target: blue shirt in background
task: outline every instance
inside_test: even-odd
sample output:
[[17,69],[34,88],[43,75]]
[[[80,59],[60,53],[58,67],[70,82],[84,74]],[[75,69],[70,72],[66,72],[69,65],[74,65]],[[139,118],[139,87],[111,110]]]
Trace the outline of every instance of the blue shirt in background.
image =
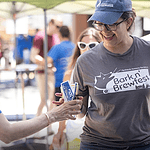
[[48,56],[52,58],[53,59],[53,63],[56,69],[55,76],[55,87],[60,87],[60,86],[63,81],[64,74],[67,68],[68,62],[68,58],[73,54],[73,50],[75,46],[74,43],[73,43],[70,41],[62,41],[60,44],[53,46],[49,52],[48,51]]
[[17,37],[16,38],[16,50],[14,50],[14,55],[13,53],[14,60],[16,57],[16,52],[17,54],[17,58],[19,59],[23,59],[23,51],[24,49],[28,49],[31,50],[33,43],[34,36],[31,36],[29,35],[25,38],[22,34]]

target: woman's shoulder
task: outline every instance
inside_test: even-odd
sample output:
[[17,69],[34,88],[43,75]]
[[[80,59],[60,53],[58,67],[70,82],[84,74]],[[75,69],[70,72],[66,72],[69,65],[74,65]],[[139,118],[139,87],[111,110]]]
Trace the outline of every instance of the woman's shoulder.
[[150,46],[150,41],[145,40],[141,37],[133,36],[131,37],[133,38],[135,42],[134,43],[141,45],[145,45]]

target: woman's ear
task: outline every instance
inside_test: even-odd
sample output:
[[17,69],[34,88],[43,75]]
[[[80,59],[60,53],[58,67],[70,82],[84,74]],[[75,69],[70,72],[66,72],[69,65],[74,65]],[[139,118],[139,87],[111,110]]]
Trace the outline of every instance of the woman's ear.
[[131,16],[129,19],[128,17],[127,24],[127,31],[129,29],[133,22],[133,18]]

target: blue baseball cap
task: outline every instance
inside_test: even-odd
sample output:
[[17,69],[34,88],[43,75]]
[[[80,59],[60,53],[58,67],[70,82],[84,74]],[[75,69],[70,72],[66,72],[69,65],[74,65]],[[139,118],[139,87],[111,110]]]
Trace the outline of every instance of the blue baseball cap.
[[132,4],[131,0],[97,0],[97,2],[95,8],[95,13],[89,18],[88,22],[91,21],[97,21],[101,22],[105,24],[112,24],[116,22],[121,16],[124,12],[128,11],[132,11]]

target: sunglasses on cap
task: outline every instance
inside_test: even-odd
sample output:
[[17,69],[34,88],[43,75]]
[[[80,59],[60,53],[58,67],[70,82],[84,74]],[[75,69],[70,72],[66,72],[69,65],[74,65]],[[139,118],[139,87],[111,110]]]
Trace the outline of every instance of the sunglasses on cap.
[[57,25],[55,25],[57,29],[60,29],[61,27]]
[[62,28],[60,27],[62,26],[59,26],[54,23],[52,24],[58,29]]
[[90,49],[95,47],[95,46],[99,44],[98,42],[89,42],[91,43],[78,42],[78,45],[79,49],[83,50],[88,46]]

